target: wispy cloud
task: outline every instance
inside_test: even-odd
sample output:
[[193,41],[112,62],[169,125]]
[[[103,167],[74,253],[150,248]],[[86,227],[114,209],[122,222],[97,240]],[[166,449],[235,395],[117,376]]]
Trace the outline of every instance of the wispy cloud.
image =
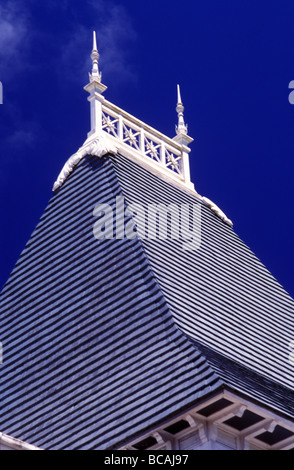
[[29,42],[29,30],[30,32],[29,23],[28,10],[24,9],[23,3],[18,0],[7,0],[4,5],[2,2],[0,5],[0,49],[1,73],[6,77],[14,74],[20,65],[23,67],[24,60],[24,56],[22,57],[22,61],[20,61],[17,53],[21,48],[23,55]]
[[[16,159],[20,158],[20,150],[24,151],[26,147],[32,147],[34,140],[34,133],[35,123],[26,121],[23,116],[21,106],[15,98],[10,94],[7,90],[12,88],[12,81],[15,81],[15,76],[19,76],[20,69],[23,74],[25,70],[29,65],[27,58],[27,54],[29,50],[30,38],[30,30],[29,9],[24,9],[24,3],[19,0],[9,0],[0,3],[0,79],[3,84],[4,103],[1,107],[1,124],[0,135],[1,141],[0,178],[2,183],[6,181],[6,178],[14,164]],[[9,152],[9,158],[6,157]]]
[[[58,35],[58,40],[65,39],[61,47],[56,43],[56,53],[47,65],[51,67],[60,77],[67,70],[72,70],[68,77],[80,81],[84,80],[91,66],[90,55],[92,44],[92,30],[96,30],[100,57],[100,67],[104,76],[110,79],[118,85],[127,81],[136,82],[136,73],[130,57],[137,34],[133,24],[132,18],[125,5],[116,0],[85,0],[82,7],[80,2],[74,3],[67,0],[52,0],[43,6],[45,17],[47,10],[51,19],[54,10],[59,17],[64,17],[65,25],[64,31]],[[32,56],[30,56],[32,42],[54,45],[52,41],[54,33],[48,29],[44,30],[35,15],[33,7],[36,0],[9,0],[0,3],[0,81],[4,76],[10,78],[21,66],[33,69],[36,65]]]
[[[97,34],[102,53],[101,60],[101,64],[107,75],[114,77],[122,81],[136,81],[136,74],[133,66],[130,60],[130,56],[129,51],[137,37],[137,34],[133,26],[131,18],[124,6],[118,4],[109,9],[105,8],[106,14],[106,18],[104,22],[98,21],[97,24]],[[97,10],[97,17],[99,12]]]
[[[44,4],[41,9],[35,8],[36,4],[41,5],[35,0],[8,0],[0,3],[0,80],[3,84],[5,105],[1,106],[2,118],[0,136],[1,147],[17,155],[18,149],[29,150],[40,141],[41,132],[45,134],[32,112],[28,113],[27,100],[19,101],[13,92],[12,79],[15,84],[15,77],[25,76],[24,84],[40,76],[40,69],[54,81],[54,74],[61,79],[60,84],[67,83],[71,79],[76,80],[83,85],[87,82],[88,73],[91,69],[92,30],[96,30],[100,59],[99,64],[104,82],[108,85],[115,83],[117,87],[128,82],[135,83],[137,78],[130,54],[137,36],[130,13],[120,0],[84,0],[84,2],[74,2],[67,0],[53,0]],[[54,15],[59,17],[58,32],[54,37]],[[4,163],[0,160],[0,171]]]
[[[1,143],[6,149],[13,149],[13,153],[17,153],[21,149],[25,151],[32,148],[39,138],[43,136],[43,132],[38,121],[35,117],[30,115],[30,117],[24,115],[24,110],[18,106],[17,102],[8,99],[3,107],[5,110],[5,121],[1,123],[2,137]],[[4,160],[0,159],[0,167]]]
[[[137,78],[134,67],[131,62],[129,52],[137,36],[131,17],[124,6],[120,4],[104,0],[88,0],[86,5],[92,25],[79,22],[79,18],[76,19],[76,24],[72,23],[72,27],[68,34],[67,40],[59,58],[61,65],[58,69],[68,70],[69,66],[72,71],[72,78],[80,80],[84,80],[91,67],[90,55],[92,44],[92,30],[96,30],[98,46],[100,57],[99,65],[103,75],[108,77],[117,84],[128,81],[135,82]],[[89,54],[85,56],[85,51]]]
[[12,134],[7,137],[7,143],[12,146],[16,149],[27,147],[32,147],[36,141],[36,137],[37,133],[35,130],[35,122],[30,122],[32,123],[28,123],[28,124],[30,128],[28,129],[16,129]]

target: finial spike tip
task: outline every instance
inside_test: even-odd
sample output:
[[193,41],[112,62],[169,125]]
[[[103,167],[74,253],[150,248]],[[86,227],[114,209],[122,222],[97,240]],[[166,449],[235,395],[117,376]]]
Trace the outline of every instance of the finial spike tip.
[[177,104],[176,109],[178,116],[178,126],[176,126],[176,131],[177,135],[180,134],[187,134],[187,127],[184,121],[184,117],[183,113],[184,111],[184,107],[181,100],[180,87],[178,83],[177,88]]
[[93,31],[93,51],[97,51],[97,44],[96,37],[96,33],[97,32]]
[[177,84],[177,98],[178,104],[182,104],[180,90],[180,86],[181,85]]
[[92,74],[91,72],[90,80],[93,79],[97,79],[100,83],[101,81],[101,73],[99,73],[98,63],[99,57],[98,49],[97,48],[96,33],[97,32],[93,31],[93,49],[91,54],[92,64]]

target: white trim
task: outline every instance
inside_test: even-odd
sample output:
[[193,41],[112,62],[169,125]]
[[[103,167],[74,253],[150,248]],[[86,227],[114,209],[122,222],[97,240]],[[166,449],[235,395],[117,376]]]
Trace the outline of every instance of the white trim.
[[[180,135],[173,139],[170,138],[113,104],[106,100],[102,100],[102,128],[110,137],[116,141],[116,145],[121,146],[128,151],[129,155],[135,153],[137,157],[140,156],[146,157],[153,162],[153,165],[157,165],[160,170],[166,169],[191,188],[194,188],[190,181],[189,160],[188,155],[190,151],[187,145],[194,139],[184,136],[183,140]],[[154,150],[152,153],[148,147],[148,141]],[[127,135],[129,130],[131,136]]]
[[228,225],[231,227],[233,226],[233,222],[229,219],[227,217],[221,209],[214,203],[209,199],[205,197],[202,197],[202,200],[206,206],[208,206],[212,211],[213,212]]
[[98,157],[101,157],[107,154],[107,153],[116,152],[117,149],[110,144],[100,135],[94,133],[91,137],[87,139],[80,149],[68,159],[61,171],[58,177],[53,186],[53,191],[56,191],[64,183],[67,178],[72,172],[75,167],[85,155],[94,155]]
[[247,399],[238,397],[238,395],[231,392],[225,391],[223,397],[229,400],[234,400],[247,406],[247,408],[256,413],[264,417],[264,419],[268,419],[275,420],[279,424],[291,431],[293,431],[294,425],[294,421],[281,416],[276,412],[266,409],[260,405],[251,402]]
[[[230,392],[224,391],[174,419],[171,420],[150,433],[143,435],[123,448],[131,448],[135,449],[134,445],[144,439],[151,435],[159,435],[163,437],[165,442],[169,442],[172,450],[179,450],[179,439],[190,435],[192,436],[196,431],[200,433],[201,441],[200,449],[204,450],[217,449],[218,444],[232,448],[233,442],[235,450],[249,450],[253,449],[268,450],[286,450],[294,447],[294,435],[275,444],[270,445],[256,438],[265,431],[273,432],[276,426],[279,425],[294,433],[294,422],[290,420],[285,419],[277,414],[238,396]],[[246,410],[250,411],[260,416],[260,421],[239,431],[224,422],[235,416],[241,418]],[[203,416],[199,413],[202,409],[221,399],[222,397],[232,402],[232,404],[215,413],[207,417]],[[185,420],[190,426],[175,435],[169,433],[164,429],[181,420]],[[226,435],[228,439],[227,442],[223,442]],[[160,445],[159,441],[157,446],[153,446],[152,449]]]
[[10,436],[3,433],[0,433],[0,448],[2,446],[8,450],[42,450],[42,449],[33,445]]

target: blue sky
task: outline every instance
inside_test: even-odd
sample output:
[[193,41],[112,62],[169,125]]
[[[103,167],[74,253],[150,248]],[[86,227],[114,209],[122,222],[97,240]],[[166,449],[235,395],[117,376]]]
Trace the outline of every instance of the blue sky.
[[3,102],[0,106],[0,190],[1,218],[0,249],[0,285],[6,281],[19,255],[40,217],[51,195],[51,188],[64,163],[84,141],[90,128],[89,105],[83,86],[87,84],[91,63],[92,31],[96,29],[103,83],[108,85],[105,98],[172,138],[175,134],[176,114],[176,86],[179,82],[190,134],[194,139],[190,156],[192,179],[198,192],[214,201],[234,223],[234,229],[290,294],[294,296],[293,272],[294,258],[293,238],[294,106],[289,103],[289,82],[294,79],[294,1],[250,1],[188,0],[176,1],[54,0],[43,2],[35,0],[8,0],[0,5],[0,80],[3,85]]

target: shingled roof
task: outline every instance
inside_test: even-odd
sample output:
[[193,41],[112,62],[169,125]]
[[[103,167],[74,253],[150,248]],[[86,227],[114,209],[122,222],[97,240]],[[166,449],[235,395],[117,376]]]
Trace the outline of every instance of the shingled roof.
[[[196,192],[190,179],[188,146],[193,139],[187,135],[179,86],[178,91],[176,138],[169,138],[105,100],[102,94],[105,90],[98,67],[98,52],[94,33],[90,82],[85,88],[90,94],[91,112],[91,130],[85,143],[65,164],[54,186],[54,193],[2,291],[0,299],[1,342],[3,346],[3,363],[0,369],[1,408],[0,413],[0,443],[5,447],[56,449],[116,449],[130,445],[147,434],[167,425],[197,407],[201,417],[201,406],[214,408],[238,404],[237,420],[239,416],[240,403],[246,426],[262,421],[265,446],[290,438],[293,447],[293,420],[294,379],[293,360],[289,348],[294,339],[294,302],[253,253],[234,232],[231,222],[219,208]],[[184,232],[176,236],[142,236],[135,208],[155,205],[192,208],[198,214],[197,241],[193,249],[183,249]],[[96,237],[97,204],[112,209],[114,229],[113,237]],[[268,420],[247,410],[248,401],[269,410]],[[124,203],[123,236],[116,231],[121,219],[117,206],[118,199]],[[272,413],[285,418],[285,430],[272,419]],[[173,231],[171,218],[166,217],[167,231]],[[225,393],[235,395],[231,402],[224,397]],[[188,416],[186,423],[195,424],[194,417]],[[131,227],[132,236],[124,236]]]
[[[293,327],[289,321],[293,312],[293,302],[235,233],[203,205],[202,229],[203,237],[200,249],[187,255],[174,240],[97,240],[93,235],[93,209],[97,203],[107,203],[115,209],[116,196],[123,195],[127,204],[136,200],[145,204],[149,197],[160,201],[175,200],[200,203],[197,198],[160,178],[122,155],[108,155],[101,159],[91,156],[83,158],[62,187],[54,194],[3,290],[1,297],[1,323],[4,360],[1,370],[1,405],[0,424],[2,432],[42,448],[55,449],[102,449],[113,448],[166,420],[183,409],[188,408],[226,386],[249,397],[266,401],[275,409],[293,416],[293,394],[289,384],[291,370],[282,354],[293,334]],[[278,317],[278,321],[269,323],[272,315]]]

